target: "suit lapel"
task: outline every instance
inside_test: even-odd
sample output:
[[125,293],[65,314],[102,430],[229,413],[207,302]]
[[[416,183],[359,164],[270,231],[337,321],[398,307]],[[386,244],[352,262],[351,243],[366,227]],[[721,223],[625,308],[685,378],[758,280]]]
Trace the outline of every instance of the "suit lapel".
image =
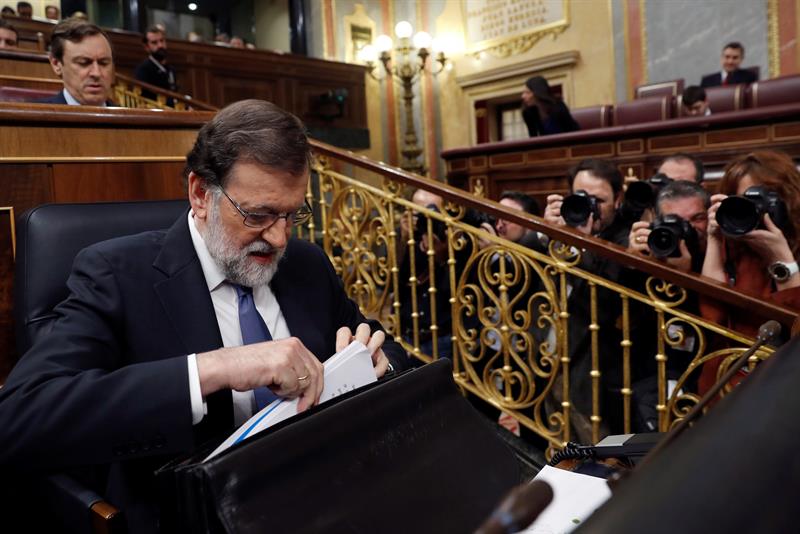
[[154,267],[164,273],[168,278],[155,284],[154,288],[175,331],[188,353],[212,350],[223,346],[212,302],[202,270],[191,240],[186,217],[181,217],[167,233],[161,252],[154,262]]
[[[204,352],[217,349],[223,346],[222,340],[213,305],[202,270],[191,240],[185,213],[174,224],[165,237],[161,252],[154,262],[153,267],[164,273],[167,278],[155,284],[154,289],[174,329],[176,335],[183,345],[187,354]],[[199,442],[206,441],[221,431],[227,431],[233,424],[232,398],[229,390],[220,390],[206,398],[208,414],[196,429]]]

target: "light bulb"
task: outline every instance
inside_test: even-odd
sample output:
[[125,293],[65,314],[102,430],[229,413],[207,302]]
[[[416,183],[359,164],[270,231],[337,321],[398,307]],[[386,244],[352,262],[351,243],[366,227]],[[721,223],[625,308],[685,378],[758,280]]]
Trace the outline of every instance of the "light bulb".
[[414,35],[413,40],[413,44],[415,48],[420,49],[426,49],[430,48],[432,42],[432,38],[430,34],[424,31],[420,31]]
[[391,50],[393,46],[392,38],[387,35],[383,34],[377,37],[375,41],[375,45],[374,46],[377,52],[386,52]]
[[395,27],[395,33],[397,37],[402,39],[411,37],[413,32],[413,28],[411,24],[407,21],[399,21]]
[[357,55],[357,57],[360,61],[365,62],[372,63],[376,61],[378,57],[378,51],[374,45],[368,44],[360,49]]

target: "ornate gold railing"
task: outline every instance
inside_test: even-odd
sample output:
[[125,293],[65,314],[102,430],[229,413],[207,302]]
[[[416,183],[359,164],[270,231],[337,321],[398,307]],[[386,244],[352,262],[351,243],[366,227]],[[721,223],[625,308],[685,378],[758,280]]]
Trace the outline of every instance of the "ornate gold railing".
[[[129,108],[152,109],[194,110],[217,111],[216,107],[193,99],[187,95],[183,95],[162,89],[117,73],[115,82],[112,88],[114,100],[120,106]],[[144,90],[155,96],[151,99],[142,95]]]
[[[457,385],[517,418],[526,427],[547,440],[551,447],[559,447],[572,438],[598,441],[607,430],[608,407],[602,403],[615,395],[622,414],[613,414],[627,434],[633,427],[634,367],[646,358],[652,359],[658,395],[653,407],[658,413],[658,429],[664,431],[681,419],[700,398],[690,385],[705,362],[721,360],[718,377],[752,340],[684,309],[692,293],[681,285],[736,305],[748,305],[752,312],[792,323],[794,312],[728,292],[724,287],[673,271],[659,263],[634,257],[591,238],[544,225],[542,221],[477,198],[443,184],[432,182],[317,143],[316,177],[306,196],[315,206],[315,217],[300,235],[324,246],[348,292],[366,315],[380,319],[390,334],[418,359],[426,363],[443,355],[442,344],[453,362]],[[467,207],[478,207],[543,232],[551,238],[548,248],[536,251],[488,234],[466,221]],[[634,290],[583,268],[583,262],[590,257],[611,256],[613,260],[651,272],[643,285]],[[412,203],[403,196],[403,185],[422,185],[448,200],[444,214]],[[690,344],[689,357],[673,389],[668,389],[667,366],[671,350]],[[572,363],[570,350],[571,330],[586,329],[586,351]],[[420,249],[418,239],[433,243],[435,222],[444,225],[446,250]],[[619,367],[620,385],[611,392],[604,390],[605,373],[612,363]],[[355,164],[374,173],[359,181],[335,169]],[[404,217],[408,228],[414,228],[413,219],[422,218],[422,236],[402,231]],[[436,292],[449,287],[448,311],[437,301]],[[569,293],[582,285],[589,302],[576,302]],[[769,348],[759,351],[749,362],[750,368],[773,351]],[[420,331],[426,314],[431,338],[424,344]],[[585,324],[578,324],[572,315],[578,307],[585,307]],[[430,303],[424,307],[417,299],[427,290]],[[649,314],[646,334],[638,319]],[[611,322],[608,314],[611,307],[620,313]],[[407,271],[401,276],[402,258],[407,258]],[[576,397],[585,399],[581,410],[576,409]],[[653,352],[642,353],[650,342]],[[449,322],[438,319],[449,312]]]

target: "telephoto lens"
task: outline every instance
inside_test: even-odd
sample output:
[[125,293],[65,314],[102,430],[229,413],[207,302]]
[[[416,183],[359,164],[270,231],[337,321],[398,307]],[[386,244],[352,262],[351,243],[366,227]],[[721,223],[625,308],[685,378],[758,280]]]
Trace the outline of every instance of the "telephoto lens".
[[716,213],[716,219],[723,233],[730,237],[740,237],[762,226],[763,214],[768,214],[774,223],[783,230],[788,222],[788,213],[786,205],[780,198],[776,192],[772,191],[761,185],[748,187],[743,196],[731,196],[722,201]]
[[588,194],[585,190],[579,190],[563,199],[561,210],[561,215],[567,225],[574,227],[583,226],[588,220],[590,215],[594,215],[594,221],[600,219],[599,209],[596,197]]
[[670,215],[659,216],[650,226],[651,231],[648,237],[648,246],[653,256],[659,258],[676,257],[680,257],[680,242],[685,239],[690,252],[695,248],[698,240],[696,232],[689,222],[676,215]]

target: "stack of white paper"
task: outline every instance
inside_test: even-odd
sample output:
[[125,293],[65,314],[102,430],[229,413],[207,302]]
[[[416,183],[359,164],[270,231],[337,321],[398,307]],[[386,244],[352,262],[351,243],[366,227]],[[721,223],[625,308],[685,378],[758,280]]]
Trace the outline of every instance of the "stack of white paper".
[[[322,403],[362,386],[372,383],[377,380],[373,366],[370,352],[365,345],[357,341],[353,341],[350,345],[324,362],[324,385],[319,402]],[[248,438],[269,427],[297,414],[298,399],[277,399],[254,415],[230,436],[204,460],[206,461],[226,450],[233,445]]]
[[533,480],[542,480],[550,485],[554,492],[553,500],[530,526],[522,532],[526,534],[567,534],[576,528],[584,521],[612,495],[605,479],[573,472],[551,467],[546,465]]

